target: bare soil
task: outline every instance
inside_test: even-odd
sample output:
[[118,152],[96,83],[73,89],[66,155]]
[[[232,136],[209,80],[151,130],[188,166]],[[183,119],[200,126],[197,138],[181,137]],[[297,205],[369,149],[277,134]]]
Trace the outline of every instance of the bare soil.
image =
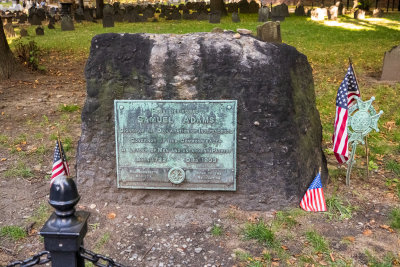
[[[289,257],[284,258],[272,253],[272,261],[262,260],[262,254],[270,249],[254,240],[245,240],[243,234],[244,225],[248,222],[263,221],[270,225],[276,216],[276,211],[243,211],[227,204],[225,208],[209,209],[180,209],[161,206],[135,206],[106,203],[100,199],[92,199],[83,195],[77,209],[90,211],[89,231],[85,239],[85,248],[107,255],[128,266],[246,266],[257,260],[264,262],[266,266],[293,266],[330,265],[347,266],[339,263],[346,262],[351,266],[366,266],[371,259],[366,251],[381,261],[390,253],[394,257],[391,264],[395,266],[400,255],[400,234],[389,227],[389,213],[400,202],[392,188],[385,185],[385,180],[396,178],[393,174],[384,171],[372,172],[366,181],[363,165],[353,173],[351,186],[346,188],[344,179],[345,171],[324,188],[326,197],[337,195],[344,201],[348,201],[355,210],[350,219],[329,219],[325,213],[303,214],[293,217],[297,223],[291,229],[284,224],[276,229],[276,238]],[[77,105],[82,109],[85,98],[84,60],[52,53],[44,56],[42,63],[48,71],[44,74],[27,71],[15,74],[10,80],[0,82],[0,143],[0,227],[15,225],[25,228],[29,236],[17,242],[5,236],[0,236],[0,266],[17,259],[24,259],[44,249],[42,240],[37,234],[52,209],[47,204],[55,134],[59,131],[62,139],[69,139],[71,146],[67,152],[71,173],[75,173],[75,153],[80,134],[80,110],[69,112],[61,110],[63,106]],[[330,253],[326,255],[314,251],[304,233],[313,229],[328,240]],[[223,230],[221,235],[213,234],[213,225],[220,225]],[[251,254],[251,259],[238,257],[238,252]],[[23,177],[21,170],[23,165],[31,171]],[[328,156],[329,166],[336,166],[332,156]]]

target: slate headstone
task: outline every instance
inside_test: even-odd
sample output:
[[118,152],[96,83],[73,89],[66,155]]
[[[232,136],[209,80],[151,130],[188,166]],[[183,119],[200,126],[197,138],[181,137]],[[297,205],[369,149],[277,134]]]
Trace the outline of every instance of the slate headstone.
[[282,42],[281,35],[280,26],[280,22],[267,22],[259,26],[257,26],[257,38],[262,41],[267,42],[280,43]]
[[73,31],[75,30],[74,25],[72,18],[68,15],[63,15],[61,19],[61,30],[64,31]]
[[304,5],[298,5],[297,7],[296,5],[295,11],[295,15],[298,16],[304,16],[306,15],[304,7]]
[[210,12],[209,23],[211,23],[215,24],[220,23],[221,16],[220,12],[216,11],[211,13]]
[[241,22],[240,21],[240,18],[238,13],[237,12],[233,12],[235,13],[232,13],[232,22],[237,23]]
[[40,36],[38,35],[44,35],[44,31],[43,27],[39,26],[35,29],[36,35]]
[[255,0],[251,0],[251,2],[249,4],[249,13],[256,14],[258,13],[259,9],[259,5]]
[[239,5],[239,9],[241,14],[245,14],[249,13],[249,4],[247,0],[241,0],[238,5]]
[[268,7],[267,6],[263,6],[259,9],[258,14],[258,22],[265,22],[269,20],[270,15],[270,11]]
[[26,23],[26,22],[28,18],[26,14],[24,13],[22,13],[19,17],[19,21],[18,22],[19,24],[23,24]]
[[400,82],[400,45],[394,47],[389,51],[385,52],[383,64],[383,68],[382,73],[381,80],[393,81],[397,81]]
[[384,13],[382,9],[378,8],[376,9],[374,9],[373,12],[373,17],[379,18],[383,17],[383,13]]
[[354,19],[358,19],[362,20],[365,19],[365,15],[366,13],[365,11],[361,9],[357,9],[354,13]]
[[114,11],[113,7],[109,5],[105,5],[103,9],[103,17],[102,21],[103,25],[103,28],[112,27],[114,27]]

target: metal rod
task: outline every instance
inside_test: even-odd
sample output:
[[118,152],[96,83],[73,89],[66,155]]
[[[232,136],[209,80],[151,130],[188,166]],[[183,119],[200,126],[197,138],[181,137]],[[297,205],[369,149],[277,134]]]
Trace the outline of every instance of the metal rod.
[[368,136],[366,136],[365,139],[366,140],[365,143],[366,157],[367,165],[366,163],[367,169],[367,180],[369,177],[369,156],[368,152],[369,154],[368,143]]
[[353,142],[351,154],[350,159],[348,161],[348,165],[346,177],[346,185],[349,186],[350,186],[350,175],[352,167],[354,163],[355,151],[356,151],[357,143],[358,142]]

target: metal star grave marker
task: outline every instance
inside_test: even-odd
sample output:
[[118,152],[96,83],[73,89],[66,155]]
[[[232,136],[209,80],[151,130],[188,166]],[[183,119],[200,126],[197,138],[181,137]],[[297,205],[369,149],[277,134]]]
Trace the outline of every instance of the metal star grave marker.
[[352,143],[352,149],[350,157],[347,163],[348,165],[346,177],[346,184],[350,186],[350,175],[352,167],[355,162],[354,158],[355,156],[356,148],[359,143],[364,144],[364,139],[373,129],[377,132],[379,132],[378,125],[378,120],[383,113],[382,109],[378,114],[372,105],[372,103],[375,99],[375,97],[371,97],[371,99],[367,101],[362,101],[360,97],[355,97],[357,103],[350,107],[348,112],[349,116],[348,133],[349,138],[348,143]]

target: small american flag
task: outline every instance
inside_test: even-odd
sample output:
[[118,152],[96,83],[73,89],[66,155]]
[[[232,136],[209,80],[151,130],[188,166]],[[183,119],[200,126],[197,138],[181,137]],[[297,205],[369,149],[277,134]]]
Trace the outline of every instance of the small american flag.
[[60,140],[57,140],[54,153],[54,157],[52,171],[51,182],[53,182],[55,178],[61,175],[64,175],[68,177],[70,175],[69,168],[65,155],[62,144]]
[[337,160],[340,164],[347,162],[349,150],[348,149],[348,135],[347,131],[348,117],[348,108],[355,104],[356,99],[355,98],[356,96],[360,97],[360,94],[354,72],[351,63],[350,65],[344,79],[341,84],[338,90],[336,101],[336,113],[334,126],[333,143],[333,151]]
[[320,172],[319,172],[317,176],[316,176],[310,186],[307,190],[302,200],[301,199],[300,207],[305,210],[308,211],[326,211],[326,205],[322,187]]

